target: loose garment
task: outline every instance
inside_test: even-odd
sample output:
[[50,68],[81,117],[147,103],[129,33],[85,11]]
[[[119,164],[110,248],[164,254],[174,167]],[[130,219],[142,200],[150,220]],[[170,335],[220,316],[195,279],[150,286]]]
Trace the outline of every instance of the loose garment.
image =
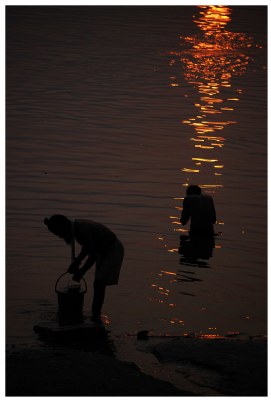
[[191,219],[190,228],[191,233],[199,234],[203,234],[207,233],[214,234],[213,225],[216,221],[216,213],[212,197],[208,195],[204,194],[199,195],[195,194],[184,197],[183,208],[180,222],[184,225]]
[[87,256],[89,257],[90,267],[95,261],[96,265],[95,276],[95,281],[100,282],[106,285],[114,285],[118,283],[120,271],[124,255],[124,249],[121,242],[111,230],[102,224],[89,220],[76,219],[73,224],[73,234],[75,239],[82,247],[81,253],[82,257]]

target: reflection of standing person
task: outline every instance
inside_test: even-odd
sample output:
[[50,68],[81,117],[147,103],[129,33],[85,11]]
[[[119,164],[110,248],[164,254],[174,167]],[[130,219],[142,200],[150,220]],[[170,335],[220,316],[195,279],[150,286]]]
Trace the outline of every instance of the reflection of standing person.
[[214,235],[213,225],[216,221],[216,213],[213,200],[211,196],[201,193],[201,188],[196,185],[192,185],[187,188],[186,194],[188,195],[184,199],[183,204],[183,208],[181,218],[180,220],[183,226],[190,220],[190,232],[188,232],[192,235]]
[[[45,218],[44,222],[47,226],[49,231],[58,236],[64,239],[66,243],[71,245],[74,253],[74,246],[75,240],[82,246],[81,251],[77,257],[73,261],[68,270],[69,273],[74,274],[73,279],[78,282],[86,272],[96,263],[96,267],[94,283],[94,293],[92,307],[92,320],[100,323],[101,311],[105,295],[105,289],[107,285],[113,285],[118,283],[120,270],[124,255],[124,249],[122,244],[116,236],[110,229],[103,225],[93,221],[77,219],[73,221],[62,215],[53,215],[50,219]],[[83,266],[79,269],[80,263],[87,257]]]

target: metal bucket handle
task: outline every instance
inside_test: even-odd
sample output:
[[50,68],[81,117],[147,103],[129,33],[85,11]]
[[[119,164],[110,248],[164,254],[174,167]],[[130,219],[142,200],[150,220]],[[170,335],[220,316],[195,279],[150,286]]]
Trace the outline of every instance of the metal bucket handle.
[[[66,272],[62,274],[61,274],[59,278],[57,280],[55,284],[55,292],[58,293],[62,293],[57,290],[57,286],[59,281],[64,275],[69,274]],[[85,280],[82,276],[81,280],[85,283],[84,284],[85,287],[83,292],[80,293],[86,293],[87,291],[87,285]]]

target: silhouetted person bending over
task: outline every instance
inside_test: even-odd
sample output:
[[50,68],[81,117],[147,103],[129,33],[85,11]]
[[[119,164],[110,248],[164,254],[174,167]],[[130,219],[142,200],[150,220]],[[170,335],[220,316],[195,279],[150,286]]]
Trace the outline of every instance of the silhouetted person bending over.
[[212,197],[208,195],[201,193],[201,188],[196,185],[192,185],[187,188],[186,194],[188,195],[184,199],[183,204],[183,208],[180,221],[184,226],[191,219],[189,235],[206,236],[204,235],[210,236],[214,235],[214,230],[213,225],[216,221],[216,213],[214,203]]
[[[107,285],[114,285],[118,283],[120,270],[124,255],[124,249],[122,244],[116,236],[110,229],[103,225],[93,221],[80,219],[70,220],[62,215],[53,215],[50,219],[45,218],[44,222],[47,226],[49,231],[65,240],[66,243],[72,246],[73,254],[75,247],[74,245],[76,240],[82,247],[80,253],[74,260],[68,269],[69,273],[74,274],[73,279],[78,282],[86,272],[96,263],[95,277],[94,282],[94,293],[92,307],[92,320],[96,322],[101,322],[101,311],[105,295],[105,289]],[[83,266],[79,268],[80,265],[86,257],[86,260]]]

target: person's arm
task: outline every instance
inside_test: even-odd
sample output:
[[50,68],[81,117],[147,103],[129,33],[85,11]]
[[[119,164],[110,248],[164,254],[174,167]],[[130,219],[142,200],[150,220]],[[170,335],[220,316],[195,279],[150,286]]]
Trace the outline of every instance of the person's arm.
[[212,198],[212,223],[215,224],[216,222],[216,212],[213,200]]
[[87,259],[84,265],[79,269],[78,270],[73,276],[73,280],[77,281],[79,282],[84,274],[93,266],[96,260],[96,256],[95,253],[92,253]]
[[80,253],[79,254],[72,263],[69,267],[67,272],[71,273],[73,274],[78,272],[79,267],[81,263],[88,254],[89,252],[85,245],[83,246]]
[[81,273],[83,275],[92,267],[96,260],[96,254],[92,253],[94,254],[89,255],[89,256],[86,261],[84,265],[83,265],[79,271],[79,273]]
[[188,222],[190,217],[190,213],[188,205],[188,199],[186,198],[184,198],[183,204],[183,208],[180,221],[182,225],[184,225]]

